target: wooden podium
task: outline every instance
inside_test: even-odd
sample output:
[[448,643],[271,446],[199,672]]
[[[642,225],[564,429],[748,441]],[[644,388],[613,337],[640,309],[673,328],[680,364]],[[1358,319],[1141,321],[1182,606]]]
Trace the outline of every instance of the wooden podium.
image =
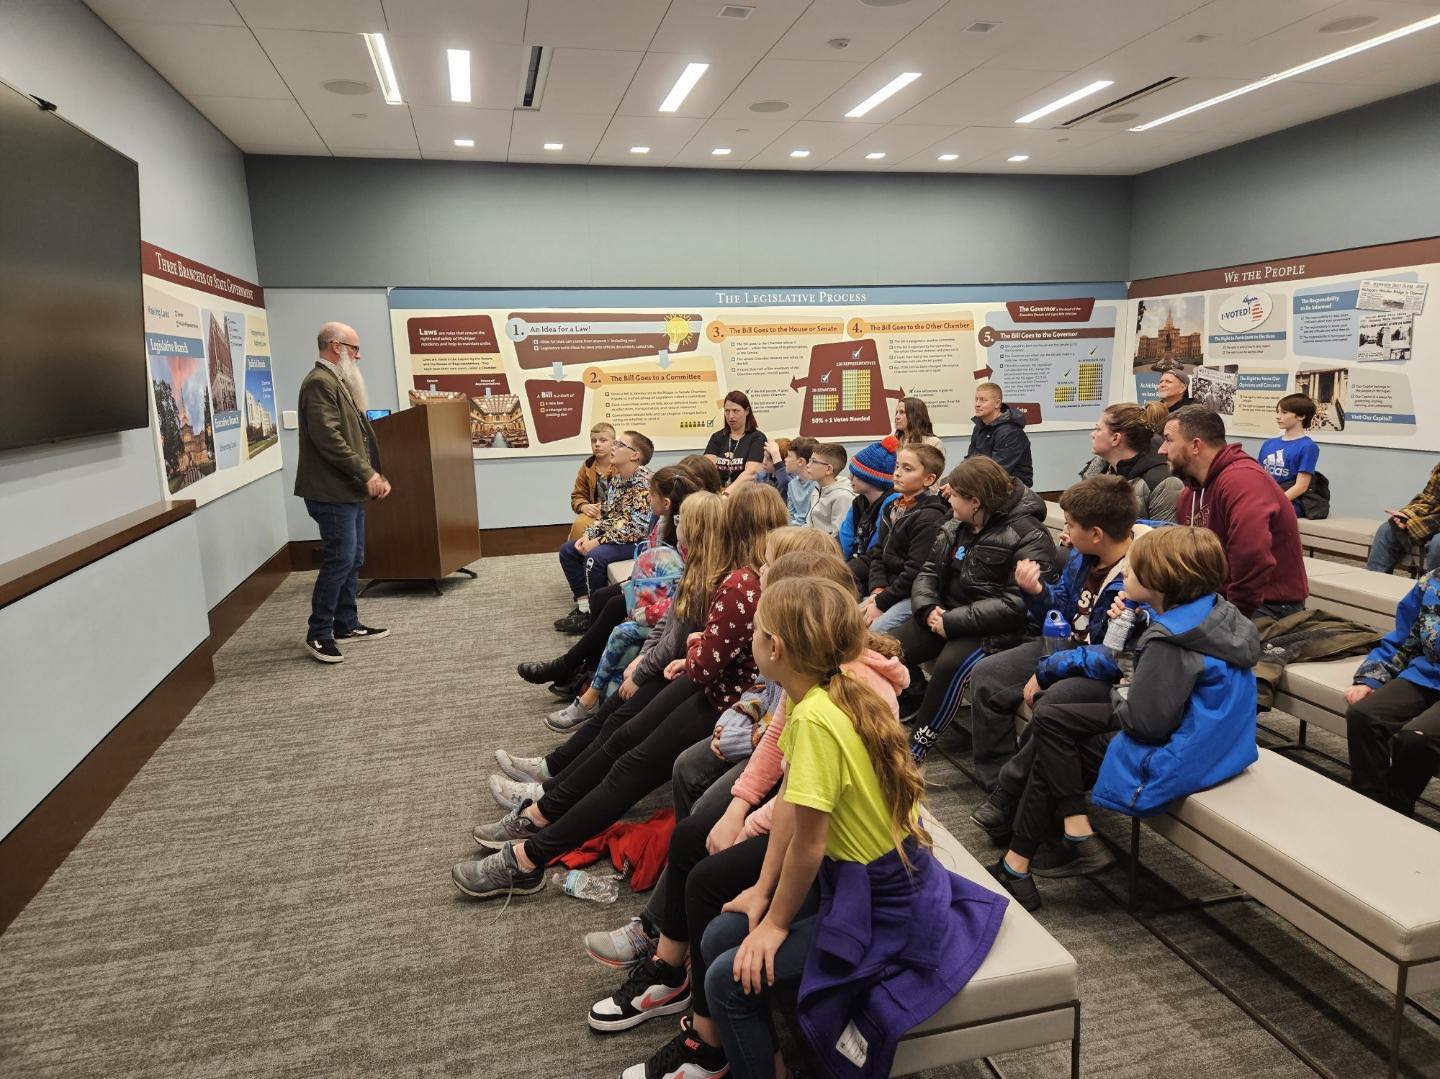
[[366,558],[359,575],[370,579],[366,589],[383,580],[429,580],[439,595],[438,580],[459,570],[474,578],[475,574],[464,567],[481,557],[469,405],[463,401],[440,401],[408,408],[374,422],[383,473],[393,486],[388,498],[366,502]]

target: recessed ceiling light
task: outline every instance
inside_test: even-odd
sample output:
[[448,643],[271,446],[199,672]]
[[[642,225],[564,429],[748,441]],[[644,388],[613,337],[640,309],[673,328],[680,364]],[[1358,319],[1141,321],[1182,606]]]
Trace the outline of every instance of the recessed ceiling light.
[[631,146],[628,151],[633,154],[647,154],[651,151],[649,146]]
[[753,6],[730,4],[726,4],[720,8],[717,17],[735,19],[746,19],[756,10]]
[[811,151],[807,149],[796,149],[791,151],[789,156],[793,158],[805,158],[811,155]]
[[473,148],[475,145],[475,140],[467,138],[457,138],[453,140],[456,147],[463,148]]
[[1320,26],[1318,32],[1324,34],[1340,34],[1352,32],[1372,25],[1380,20],[1375,16],[1352,16],[1337,19]]
[[711,150],[712,156],[726,156],[732,153],[732,148],[720,148],[718,147]]
[[879,160],[886,157],[886,153],[877,151],[878,152],[870,152],[865,155],[866,160]]
[[396,105],[404,104],[383,33],[365,33],[361,35],[364,39],[385,101],[389,104]]
[[460,103],[470,103],[472,99],[471,82],[470,51],[465,49],[446,49],[450,91],[450,101]]
[[1026,124],[1041,118],[1114,84],[1113,80],[1097,80],[1079,89],[1016,119],[1015,124]]
[[1023,154],[1016,154],[1007,158],[1007,162],[1016,163],[1024,162],[1029,160],[1029,155]]
[[687,65],[659,107],[661,113],[675,113],[709,67],[707,63],[692,62]]
[[937,161],[944,162],[948,162],[958,160],[958,153],[944,153],[937,156]]
[[964,28],[964,32],[987,33],[991,31],[1000,25],[999,21],[993,20],[984,20],[973,22]]
[[1285,70],[1129,129],[1133,132],[1142,132],[1287,79],[1427,29],[1440,25],[1440,15],[1434,15]]
[[845,114],[846,118],[857,118],[863,116],[879,104],[921,77],[921,72],[905,72],[892,80],[873,94],[861,102]]
[[560,151],[564,149],[564,144],[556,142],[548,142],[543,144],[543,149],[547,151]]

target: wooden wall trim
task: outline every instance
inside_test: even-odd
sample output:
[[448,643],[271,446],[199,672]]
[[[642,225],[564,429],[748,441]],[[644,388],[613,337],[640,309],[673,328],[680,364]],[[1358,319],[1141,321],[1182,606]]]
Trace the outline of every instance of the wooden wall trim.
[[161,529],[193,513],[196,507],[194,499],[157,502],[0,565],[0,609]]
[[213,655],[283,581],[290,569],[290,551],[283,546],[209,612],[210,634],[135,707],[0,843],[0,932],[7,928],[145,764],[214,684]]

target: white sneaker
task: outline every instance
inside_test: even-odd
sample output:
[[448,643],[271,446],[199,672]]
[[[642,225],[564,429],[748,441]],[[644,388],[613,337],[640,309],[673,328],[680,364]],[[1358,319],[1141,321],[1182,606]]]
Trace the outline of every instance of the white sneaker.
[[537,757],[523,757],[513,756],[503,749],[495,751],[495,758],[497,765],[504,774],[517,781],[524,783],[539,783],[552,778],[543,756]]
[[492,774],[489,778],[489,790],[492,797],[502,809],[519,811],[528,801],[538,802],[545,792],[542,783],[522,783],[497,774]]
[[584,722],[594,714],[597,709],[586,709],[577,697],[572,703],[565,708],[547,715],[545,722],[547,727],[557,733],[567,733]]

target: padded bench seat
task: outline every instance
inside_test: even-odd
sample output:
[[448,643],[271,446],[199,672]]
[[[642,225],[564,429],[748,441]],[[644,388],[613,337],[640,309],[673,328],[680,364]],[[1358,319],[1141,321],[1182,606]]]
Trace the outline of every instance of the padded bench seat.
[[1238,887],[1396,995],[1390,1074],[1395,1073],[1398,1038],[1405,997],[1440,987],[1440,832],[1401,815],[1277,753],[1261,749],[1257,763],[1226,783],[1180,800],[1149,821],[1151,828]]
[[1273,706],[1305,723],[1312,723],[1343,738],[1346,734],[1345,714],[1347,707],[1343,694],[1353,685],[1353,676],[1365,657],[1352,656],[1339,659],[1294,663],[1286,666],[1276,691]]
[[1368,560],[1371,544],[1379,523],[1378,519],[1355,517],[1333,516],[1322,520],[1299,519],[1298,524],[1302,549],[1308,553],[1321,552],[1338,555],[1363,561]]
[[1394,627],[1396,606],[1416,583],[1411,579],[1359,569],[1345,569],[1338,573],[1327,571],[1320,575],[1311,577],[1309,604],[1387,632]]
[[[907,1075],[956,1063],[1063,1041],[1072,1041],[1072,1075],[1078,1075],[1079,1029],[1078,973],[1076,961],[1030,913],[1011,901],[991,951],[962,992],[927,1021],[906,1034],[900,1042],[891,1075]],[[1003,892],[985,868],[928,813],[925,822],[935,841],[935,856],[950,870],[992,891]]]
[[607,568],[608,581],[612,584],[618,584],[628,580],[631,575],[634,566],[635,560],[630,560],[611,562]]

